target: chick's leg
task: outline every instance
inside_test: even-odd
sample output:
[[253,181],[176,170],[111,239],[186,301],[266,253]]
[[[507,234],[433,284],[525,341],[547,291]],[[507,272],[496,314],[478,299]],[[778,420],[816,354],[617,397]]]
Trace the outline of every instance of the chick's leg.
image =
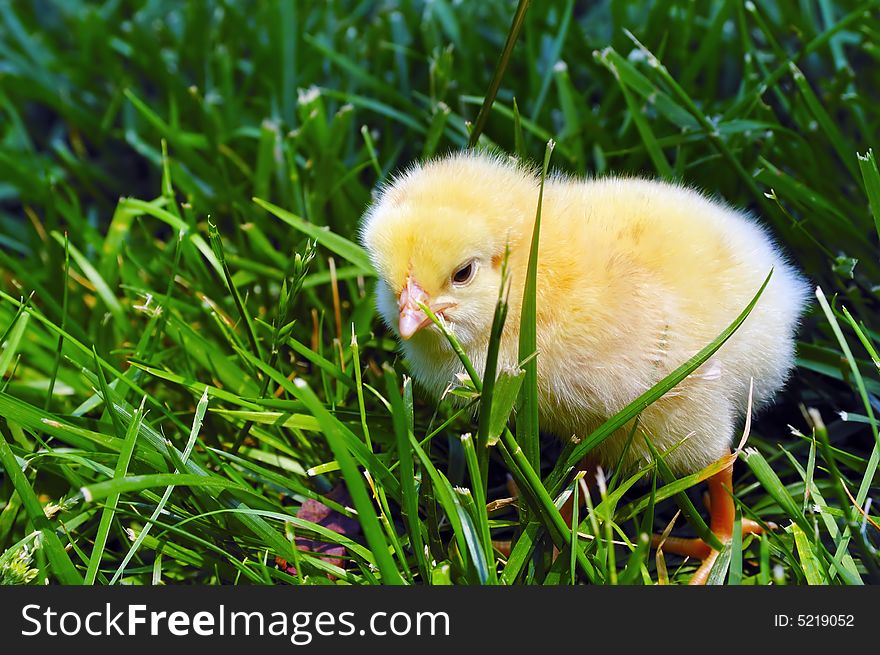
[[[729,461],[725,467],[708,479],[710,520],[710,529],[722,543],[728,544],[732,539],[735,516],[735,507],[732,494],[732,471],[735,458],[726,456]],[[661,546],[665,552],[702,560],[701,564],[690,581],[692,585],[706,584],[709,573],[720,552],[713,549],[700,539],[668,538],[664,540],[656,534],[652,541],[653,547]],[[755,522],[743,520],[742,525],[742,535],[763,532],[763,528]]]
[[[753,520],[746,518],[741,518],[741,533],[744,537],[749,534],[760,534],[764,532],[764,526]],[[707,491],[704,497],[704,503],[707,510],[711,513],[711,499]],[[766,525],[772,529],[777,527],[775,523],[769,522]]]

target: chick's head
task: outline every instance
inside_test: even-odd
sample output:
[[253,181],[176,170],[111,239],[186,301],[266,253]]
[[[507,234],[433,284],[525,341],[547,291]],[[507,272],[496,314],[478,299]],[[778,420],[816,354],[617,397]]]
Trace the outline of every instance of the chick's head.
[[489,332],[501,281],[501,266],[506,246],[513,252],[522,239],[525,220],[523,196],[536,193],[534,176],[511,162],[484,155],[457,154],[413,168],[386,186],[366,214],[362,229],[362,240],[378,273],[377,304],[383,319],[396,334],[415,345],[445,347],[445,340],[419,305],[426,305],[445,322],[465,347],[481,343]]

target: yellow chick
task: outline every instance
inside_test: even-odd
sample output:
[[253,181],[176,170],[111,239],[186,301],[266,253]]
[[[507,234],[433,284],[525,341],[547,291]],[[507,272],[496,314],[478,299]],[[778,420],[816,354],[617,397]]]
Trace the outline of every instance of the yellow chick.
[[[744,309],[772,268],[774,273],[760,300],[738,331],[708,362],[640,415],[638,427],[661,453],[672,449],[665,461],[677,475],[690,474],[729,454],[734,431],[747,409],[750,380],[754,381],[754,409],[770,403],[793,367],[795,331],[808,296],[807,285],[772,242],[766,231],[747,215],[687,187],[643,179],[612,177],[587,181],[558,175],[546,179],[542,208],[537,283],[537,330],[540,429],[563,439],[582,438],[708,344]],[[510,306],[499,356],[499,367],[517,365],[520,309],[539,192],[537,171],[502,157],[464,151],[411,168],[386,186],[364,216],[361,238],[379,275],[376,304],[385,322],[398,335],[416,381],[439,398],[464,369],[444,337],[419,308],[419,302],[431,307],[458,339],[478,371],[482,371],[499,288],[504,247],[509,246]],[[592,464],[629,466],[651,457],[641,436],[624,452],[630,424],[611,436],[591,456]],[[733,529],[730,465],[709,483],[713,530],[725,540]],[[664,546],[705,560],[694,581],[703,582],[716,553],[703,544],[674,538]]]

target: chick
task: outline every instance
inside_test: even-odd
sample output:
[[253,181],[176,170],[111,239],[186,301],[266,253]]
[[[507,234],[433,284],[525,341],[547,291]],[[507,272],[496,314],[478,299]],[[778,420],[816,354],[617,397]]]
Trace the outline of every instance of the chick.
[[[734,432],[747,409],[750,384],[753,380],[753,409],[769,404],[793,367],[795,331],[808,295],[807,285],[774,245],[766,231],[746,215],[687,187],[641,179],[613,177],[585,180],[556,175],[545,182],[537,273],[537,330],[540,429],[563,439],[583,438],[715,338],[741,312],[773,268],[769,284],[744,324],[715,355],[674,389],[641,413],[637,426],[640,435],[625,448],[632,425],[625,426],[589,455],[595,465],[628,467],[651,457],[645,434],[676,475],[687,475],[729,455]],[[499,367],[514,367],[518,360],[518,325],[539,189],[537,171],[498,156],[463,151],[410,169],[386,186],[364,216],[361,238],[378,273],[377,305],[384,322],[399,336],[414,377],[433,397],[440,397],[463,368],[439,329],[425,316],[418,303],[428,305],[456,336],[478,371],[483,369],[505,248],[509,246],[510,306],[499,355]],[[729,538],[733,520],[730,465],[709,483],[713,530],[723,539]],[[703,558],[702,579],[715,557],[705,544],[670,539],[666,547]]]

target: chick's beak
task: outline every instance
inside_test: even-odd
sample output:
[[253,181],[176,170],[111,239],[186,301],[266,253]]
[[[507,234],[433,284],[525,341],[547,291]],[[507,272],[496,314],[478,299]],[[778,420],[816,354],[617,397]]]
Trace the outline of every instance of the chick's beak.
[[412,278],[408,276],[404,287],[399,296],[398,302],[399,314],[399,331],[402,339],[409,339],[419,330],[431,321],[423,310],[419,307],[419,303],[429,305],[430,297]]
[[453,307],[455,303],[432,303],[429,295],[412,277],[408,276],[404,287],[400,293],[398,300],[399,316],[399,331],[402,339],[409,339],[422,328],[430,324],[431,320],[419,306],[419,304],[429,307],[434,314],[439,316],[443,310]]

